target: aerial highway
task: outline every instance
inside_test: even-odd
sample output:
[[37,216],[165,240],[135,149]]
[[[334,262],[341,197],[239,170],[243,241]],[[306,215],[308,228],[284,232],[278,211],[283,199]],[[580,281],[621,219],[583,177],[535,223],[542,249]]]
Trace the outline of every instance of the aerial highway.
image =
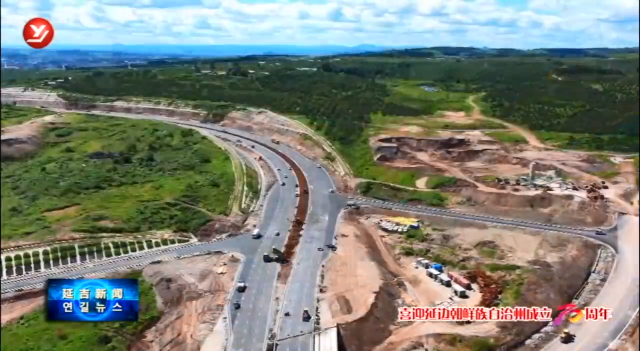
[[17,278],[4,280],[2,283],[2,294],[15,291],[18,289],[28,289],[32,287],[41,287],[49,278],[78,277],[85,277],[90,275],[119,270],[126,268],[159,260],[175,258],[182,256],[211,251],[222,251],[237,252],[243,254],[247,254],[257,249],[258,244],[246,236],[238,236],[225,240],[214,242],[193,243],[173,247],[144,254],[137,254],[126,256],[122,256],[80,265],[66,267],[33,275],[27,275]]
[[615,251],[618,246],[618,240],[614,228],[602,230],[609,235],[596,235],[596,228],[579,228],[547,223],[543,223],[524,220],[513,219],[469,213],[453,210],[412,205],[362,197],[349,197],[349,200],[353,201],[363,206],[367,206],[419,214],[444,217],[464,220],[469,221],[477,221],[499,225],[503,225],[524,228],[535,229],[544,231],[555,232],[579,236],[607,245]]
[[[262,155],[272,167],[280,168],[282,172],[274,171],[280,181],[285,180],[285,187],[276,182],[268,194],[259,228],[265,238],[256,241],[247,236],[241,236],[217,242],[184,245],[159,252],[152,258],[146,256],[108,262],[106,268],[115,270],[156,260],[211,250],[239,251],[246,258],[239,276],[249,286],[245,294],[234,293],[232,298],[241,300],[242,308],[232,314],[233,331],[232,350],[263,350],[269,326],[278,319],[277,338],[312,330],[314,322],[303,322],[301,316],[302,307],[315,314],[317,282],[322,262],[331,252],[327,250],[321,251],[317,249],[332,242],[337,218],[347,199],[329,191],[334,186],[327,172],[286,145],[270,145],[295,161],[304,172],[310,187],[310,207],[303,233],[293,264],[293,268],[279,316],[272,314],[277,264],[261,262],[261,254],[274,246],[283,245],[290,226],[297,200],[293,195],[294,176],[288,169],[286,162],[275,153],[259,144],[269,143],[265,138],[241,131],[193,122],[179,121],[181,125],[199,129],[202,133],[220,136],[231,135],[242,139],[242,143],[254,143],[255,150]],[[596,235],[594,229],[578,228],[471,214],[443,209],[437,209],[356,197],[351,200],[366,206],[379,207],[414,213],[528,228],[580,236],[608,245],[618,253],[617,262],[609,280],[592,305],[613,308],[613,320],[601,323],[583,323],[572,326],[571,331],[577,335],[575,344],[566,345],[554,342],[545,349],[552,350],[604,350],[611,341],[615,340],[638,308],[638,258],[637,217],[619,216],[617,226],[607,230],[605,235]],[[104,270],[105,266],[89,266],[20,280],[3,281],[2,292],[41,283],[49,277],[84,276]],[[284,340],[279,346],[279,350],[312,350],[311,335]],[[178,122],[171,118],[121,113],[95,112],[99,114],[131,118],[151,119],[172,123]],[[290,318],[282,316],[285,311],[291,312]],[[282,178],[287,171],[289,178]],[[273,235],[278,230],[281,236]]]
[[[275,284],[279,266],[275,263],[266,263],[262,261],[262,253],[270,252],[273,246],[282,249],[290,229],[298,200],[295,196],[297,179],[285,161],[272,151],[247,139],[243,139],[242,143],[248,143],[269,162],[277,178],[268,196],[262,218],[258,228],[263,237],[253,240],[259,243],[256,250],[247,255],[238,279],[247,283],[248,287],[246,291],[242,293],[234,291],[232,300],[240,302],[241,306],[240,310],[232,310],[233,339],[232,344],[232,350],[263,350],[268,336],[268,330],[273,321],[274,316],[272,312]],[[225,136],[210,129],[203,129],[206,133],[221,136]],[[281,234],[276,236],[276,231]]]

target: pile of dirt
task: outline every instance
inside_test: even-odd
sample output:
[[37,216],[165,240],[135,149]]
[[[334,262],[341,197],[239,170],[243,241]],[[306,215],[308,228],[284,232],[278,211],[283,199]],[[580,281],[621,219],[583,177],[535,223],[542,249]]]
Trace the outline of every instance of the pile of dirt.
[[241,215],[228,216],[230,217],[221,216],[217,216],[211,221],[204,226],[196,233],[196,237],[201,241],[210,241],[221,235],[229,233],[238,233],[242,230],[246,217],[246,216]]
[[2,299],[1,310],[2,311],[1,318],[1,322],[2,326],[8,323],[15,321],[25,314],[32,312],[43,306],[45,293],[44,290],[35,290],[27,291]]
[[392,333],[391,326],[394,325],[397,319],[398,307],[396,303],[400,296],[400,292],[397,286],[389,282],[385,282],[381,287],[369,311],[362,317],[352,322],[338,325],[342,334],[345,345],[347,350],[372,350],[377,346],[383,343]]
[[608,213],[608,205],[602,201],[595,203],[584,201],[576,201],[572,195],[556,195],[544,192],[534,195],[521,195],[506,193],[491,193],[472,188],[465,188],[457,193],[467,205],[473,205],[467,209],[477,212],[513,218],[519,218],[548,223],[585,226],[605,226],[612,220]]
[[164,314],[155,326],[145,332],[142,338],[134,343],[129,350],[136,351],[199,351],[204,341],[213,330],[223,311],[229,293],[232,289],[235,276],[240,264],[240,259],[232,254],[217,253],[212,255],[193,257],[164,263],[148,265],[143,271],[144,277],[152,283],[157,294],[158,303]]
[[15,160],[20,159],[32,154],[39,149],[42,143],[42,131],[46,128],[54,125],[54,116],[48,116],[29,121],[23,124],[3,128],[1,139],[1,158],[3,161],[8,160]]
[[376,296],[382,283],[379,267],[369,258],[364,242],[364,234],[360,233],[354,225],[343,221],[338,226],[338,244],[340,249],[329,257],[324,268],[325,274],[320,296],[321,316],[322,327],[329,327],[338,323],[345,323],[361,317],[368,311]]
[[425,138],[403,137],[382,137],[377,139],[377,142],[389,145],[395,144],[400,148],[404,148],[415,151],[426,151],[450,149],[460,148],[471,145],[468,139],[460,137],[436,138]]
[[43,99],[41,101],[38,94],[34,94],[33,98],[26,98],[20,94],[8,94],[3,91],[2,97],[3,103],[10,103],[15,102],[19,105],[46,108],[70,110],[80,110],[110,112],[156,115],[186,119],[195,119],[199,120],[204,117],[205,112],[194,110],[181,109],[159,106],[146,105],[123,103],[95,103],[67,102],[57,97],[50,99],[50,95],[42,94]]
[[[566,253],[557,260],[537,265],[521,288],[522,295],[517,302],[517,306],[544,306],[552,308],[571,302],[575,295],[589,276],[591,267],[596,259],[598,249],[598,245],[587,240],[574,238],[559,238],[552,244],[559,248],[563,248]],[[502,322],[497,324],[504,335],[512,336],[504,346],[511,347],[522,343],[538,330],[546,326],[547,322]],[[539,250],[547,251],[551,248],[539,247]]]

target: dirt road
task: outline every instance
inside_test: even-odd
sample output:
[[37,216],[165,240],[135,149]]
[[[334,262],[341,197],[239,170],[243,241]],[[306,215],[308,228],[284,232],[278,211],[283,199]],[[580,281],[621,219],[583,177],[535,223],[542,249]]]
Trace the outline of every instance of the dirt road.
[[481,111],[478,105],[474,101],[477,96],[478,95],[474,95],[469,97],[467,101],[473,108],[472,117],[492,121],[503,125],[512,131],[521,135],[527,140],[528,144],[534,147],[541,148],[549,149],[553,147],[551,147],[542,143],[532,132],[524,128],[504,121],[493,117],[489,117],[482,115]]
[[236,272],[240,264],[240,258],[231,254],[219,254],[195,257],[147,266],[143,271],[144,276],[153,283],[157,294],[158,301],[164,312],[160,321],[144,334],[144,338],[135,344],[131,350],[158,351],[200,351],[203,342],[213,331],[216,324],[221,317],[228,294],[232,287]]

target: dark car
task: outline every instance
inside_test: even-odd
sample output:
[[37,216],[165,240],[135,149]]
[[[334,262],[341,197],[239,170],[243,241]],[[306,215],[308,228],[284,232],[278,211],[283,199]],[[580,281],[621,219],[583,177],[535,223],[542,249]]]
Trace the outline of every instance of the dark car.
[[605,232],[600,230],[596,230],[595,233],[597,235],[606,235],[606,234]]
[[239,301],[235,301],[233,304],[234,309],[236,309],[236,310],[241,308],[241,305]]

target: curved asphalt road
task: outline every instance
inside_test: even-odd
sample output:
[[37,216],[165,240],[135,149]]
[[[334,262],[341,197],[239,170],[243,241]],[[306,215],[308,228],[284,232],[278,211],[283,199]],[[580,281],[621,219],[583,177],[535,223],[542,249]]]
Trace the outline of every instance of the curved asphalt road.
[[[577,336],[577,344],[565,345],[555,342],[545,348],[551,350],[602,350],[617,337],[638,307],[638,258],[637,217],[621,216],[617,228],[613,228],[607,236],[596,236],[592,230],[461,213],[460,212],[390,203],[378,200],[358,198],[358,202],[364,205],[432,215],[551,231],[583,236],[610,246],[618,252],[617,264],[609,280],[592,305],[613,308],[613,317],[611,321],[573,326],[572,330]],[[176,248],[166,253],[154,252],[153,260],[209,250],[228,250],[243,253],[246,259],[240,278],[247,281],[249,288],[241,298],[243,307],[234,318],[233,350],[262,350],[266,334],[271,317],[265,306],[271,306],[273,288],[275,283],[276,264],[265,264],[261,262],[261,254],[273,245],[283,244],[291,222],[283,220],[283,214],[288,212],[292,215],[295,201],[289,202],[286,190],[291,183],[279,190],[273,189],[269,195],[260,229],[267,232],[265,239],[257,240],[241,237],[214,243],[205,243]],[[328,174],[293,150],[283,145],[272,145],[296,161],[307,176],[310,185],[311,205],[301,243],[298,248],[291,277],[282,312],[290,311],[292,316],[283,318],[278,333],[280,338],[312,330],[312,322],[301,322],[301,309],[307,307],[314,315],[316,286],[321,261],[329,254],[317,252],[317,248],[331,242],[338,214],[344,203],[340,196],[327,192],[333,185]],[[43,281],[49,277],[80,276],[103,270],[104,266],[96,267],[86,266],[69,273],[59,272],[27,280],[2,282],[2,291]],[[278,350],[312,350],[311,335],[283,341]],[[106,263],[115,269],[149,260],[149,257],[132,257],[122,261]],[[140,119],[152,119],[175,123],[171,118],[99,112],[101,114]],[[275,166],[284,161],[266,149],[256,145],[256,149]],[[232,132],[245,138],[269,143],[265,138],[239,131],[208,127],[224,132]],[[635,235],[622,235],[620,231],[628,231],[630,226],[636,229]],[[279,237],[272,237],[275,229],[284,234]],[[179,123],[190,124],[194,127],[206,127],[199,123]],[[260,290],[255,289],[268,286],[272,289]]]

